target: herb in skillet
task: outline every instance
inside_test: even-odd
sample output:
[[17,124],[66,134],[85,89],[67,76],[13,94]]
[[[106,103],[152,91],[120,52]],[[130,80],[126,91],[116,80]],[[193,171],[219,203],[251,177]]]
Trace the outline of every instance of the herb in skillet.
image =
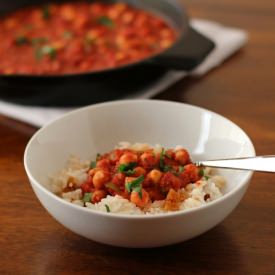
[[107,16],[102,16],[98,18],[97,21],[100,24],[109,28],[114,28],[115,26],[114,21]]

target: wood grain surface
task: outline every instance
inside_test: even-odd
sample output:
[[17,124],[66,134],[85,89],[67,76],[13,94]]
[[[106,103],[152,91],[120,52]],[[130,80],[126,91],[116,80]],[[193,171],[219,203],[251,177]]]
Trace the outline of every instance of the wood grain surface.
[[[95,243],[73,234],[58,223],[45,211],[36,198],[28,182],[22,163],[24,149],[29,139],[37,129],[0,115],[0,226],[0,274],[192,274],[275,274],[275,175],[260,173],[254,175],[248,191],[236,210],[218,226],[201,236],[187,242],[164,248],[141,250],[115,248]],[[226,24],[246,29],[249,33],[249,41],[246,47],[221,66],[200,79],[185,79],[162,93],[156,98],[185,102],[207,108],[223,115],[235,122],[247,132],[253,141],[258,155],[275,154],[275,0],[241,0],[237,1],[221,0],[188,0],[183,2],[191,16],[211,19]]]

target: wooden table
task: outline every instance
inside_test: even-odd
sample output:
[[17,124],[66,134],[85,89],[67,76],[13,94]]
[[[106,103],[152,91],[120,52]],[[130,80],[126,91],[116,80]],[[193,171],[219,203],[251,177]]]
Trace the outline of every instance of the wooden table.
[[[203,274],[275,274],[275,175],[259,173],[254,175],[250,188],[239,206],[224,222],[200,237],[177,245],[159,249],[137,250],[114,248],[95,243],[71,233],[53,219],[40,204],[32,191],[25,174],[22,162],[23,151],[30,137],[36,129],[0,115],[0,181],[1,185],[0,200],[0,274],[68,274],[73,273],[82,274],[86,273],[97,274],[184,274],[192,273]],[[204,107],[224,115],[242,127],[251,137],[255,145],[258,155],[275,154],[275,0],[241,0],[237,1],[221,0],[189,0],[184,2],[192,16],[207,18],[248,30],[250,35],[249,43],[246,48],[227,61],[219,68],[200,79],[185,79],[157,97],[159,98],[185,102]]]

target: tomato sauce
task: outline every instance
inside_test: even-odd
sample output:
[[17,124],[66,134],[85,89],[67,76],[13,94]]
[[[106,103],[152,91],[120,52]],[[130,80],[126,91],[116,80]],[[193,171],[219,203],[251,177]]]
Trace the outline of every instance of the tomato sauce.
[[[149,149],[142,151],[137,151],[129,149],[116,149],[103,155],[97,157],[97,161],[92,161],[87,176],[87,180],[81,184],[83,197],[88,197],[87,202],[98,203],[108,195],[114,196],[118,195],[127,199],[142,209],[155,200],[166,200],[166,210],[176,210],[182,198],[180,196],[178,191],[186,186],[190,183],[198,182],[203,176],[202,170],[194,164],[191,161],[188,151],[184,149],[170,149],[166,150],[163,148],[161,152],[156,153],[153,149]],[[72,181],[68,181],[68,185],[64,188],[63,192],[68,192],[75,189]]]
[[30,7],[16,11],[0,19],[0,74],[16,74],[53,75],[99,71],[114,68],[139,61],[161,52],[170,47],[177,38],[178,34],[170,25],[161,18],[123,3],[108,4],[99,2],[73,2],[61,4],[52,4],[36,7]]

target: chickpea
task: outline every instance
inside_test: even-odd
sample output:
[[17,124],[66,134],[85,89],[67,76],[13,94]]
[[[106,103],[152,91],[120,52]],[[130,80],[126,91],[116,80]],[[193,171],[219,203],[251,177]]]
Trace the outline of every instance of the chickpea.
[[135,180],[136,180],[136,177],[126,177],[125,180],[125,184],[130,183]]
[[165,49],[170,47],[173,43],[173,40],[169,39],[164,39],[166,40],[162,40],[160,43],[161,48]]
[[151,152],[144,152],[140,157],[140,162],[142,166],[146,169],[152,169],[155,165],[156,167],[157,161],[157,159],[155,155]]
[[135,164],[138,160],[138,156],[134,153],[130,152],[127,152],[125,153],[120,157],[119,162],[121,164],[125,164],[134,163],[135,161]]
[[190,161],[190,157],[188,152],[184,149],[180,149],[176,151],[175,154],[175,160],[179,162],[181,165],[185,165],[189,163]]
[[94,174],[93,179],[93,184],[96,189],[102,189],[104,187],[105,183],[107,183],[109,181],[110,177],[109,173],[103,170],[99,170]]
[[101,201],[101,200],[107,196],[107,192],[104,190],[96,190],[92,195],[92,200],[91,198],[92,203],[97,203]]
[[69,5],[64,5],[61,10],[60,13],[63,20],[68,21],[72,21],[74,20],[76,15],[73,6]]
[[118,18],[120,14],[120,12],[114,8],[110,9],[108,12],[108,16],[112,19],[114,20]]
[[181,188],[185,188],[191,181],[188,174],[184,171],[185,172],[182,172],[179,176],[181,183]]
[[124,23],[128,24],[132,22],[134,18],[134,14],[131,12],[127,12],[123,14],[122,19],[123,23]]
[[125,175],[122,173],[118,173],[114,175],[112,179],[112,183],[113,183],[118,186],[123,186],[125,182]]
[[147,192],[143,189],[140,191],[142,192],[142,196],[140,198],[140,194],[138,192],[134,191],[133,190],[130,197],[130,201],[136,204],[138,207],[143,208],[149,203],[149,196],[148,192]]
[[160,181],[160,185],[163,191],[169,191],[170,189],[179,190],[181,186],[181,180],[176,176],[172,173],[170,172],[166,172],[162,177]]
[[170,29],[164,28],[166,29],[162,29],[160,32],[160,35],[165,38],[171,38],[169,37],[173,36],[173,31],[172,33]]
[[146,170],[142,167],[139,166],[139,167],[134,168],[134,176],[136,177],[140,177],[138,176],[144,175],[145,177],[146,173]]
[[199,174],[199,168],[193,164],[189,164],[184,167],[184,173],[188,175],[190,180],[190,182],[194,183],[200,179],[202,177]]
[[112,162],[116,163],[120,158],[123,154],[123,150],[117,149],[113,151],[112,151],[109,157],[111,161]]
[[96,168],[99,168],[105,170],[109,170],[110,166],[110,160],[106,159],[102,159],[102,160],[97,161]]
[[162,172],[156,169],[153,169],[153,170],[149,172],[146,178],[147,179],[155,184],[158,184],[159,183],[162,176]]
[[64,48],[65,46],[65,42],[61,40],[58,40],[52,43],[53,48],[57,49],[55,50],[60,50]]
[[128,6],[124,3],[119,3],[121,2],[117,3],[116,3],[114,8],[118,11],[120,12],[124,11],[127,7]]
[[90,170],[89,169],[88,175],[91,177],[93,177],[98,170],[99,169],[95,168]]
[[79,14],[74,20],[74,27],[77,29],[83,29],[86,25],[87,27],[88,21],[89,23],[88,17],[87,17],[84,15],[80,16]]

